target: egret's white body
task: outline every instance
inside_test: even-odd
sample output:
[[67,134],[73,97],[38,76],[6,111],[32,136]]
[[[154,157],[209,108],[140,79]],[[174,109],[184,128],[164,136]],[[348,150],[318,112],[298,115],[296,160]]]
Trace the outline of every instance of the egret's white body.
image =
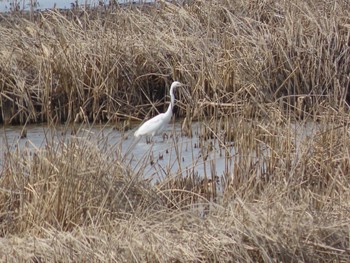
[[171,84],[170,91],[170,98],[171,100],[168,108],[167,111],[156,116],[147,121],[142,125],[138,128],[138,129],[134,134],[135,137],[138,137],[146,135],[147,136],[152,136],[152,137],[162,132],[170,121],[171,120],[174,103],[175,103],[174,90],[177,87],[182,86],[181,82],[175,81]]

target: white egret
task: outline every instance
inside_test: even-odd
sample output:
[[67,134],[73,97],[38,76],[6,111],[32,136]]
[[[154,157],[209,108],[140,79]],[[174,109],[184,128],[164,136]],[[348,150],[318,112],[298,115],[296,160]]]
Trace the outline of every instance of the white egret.
[[161,113],[158,115],[145,122],[144,124],[140,126],[134,134],[135,137],[137,138],[144,135],[149,136],[154,136],[161,133],[165,128],[168,123],[170,122],[172,115],[174,105],[175,101],[174,90],[177,87],[185,86],[183,84],[177,81],[174,81],[171,86],[170,89],[170,103],[168,108],[166,112],[165,113]]
[[170,89],[170,104],[168,107],[167,111],[165,113],[161,113],[147,121],[138,128],[134,134],[134,135],[136,139],[129,147],[123,158],[123,160],[125,159],[134,148],[142,137],[143,136],[150,136],[152,137],[162,132],[170,121],[172,116],[173,107],[175,102],[174,89],[177,87],[185,86],[183,84],[177,81],[174,81],[171,86]]

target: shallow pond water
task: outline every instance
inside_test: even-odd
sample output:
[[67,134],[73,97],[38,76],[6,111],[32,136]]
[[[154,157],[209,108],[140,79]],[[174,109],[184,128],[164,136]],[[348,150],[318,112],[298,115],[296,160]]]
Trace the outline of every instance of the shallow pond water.
[[[26,0],[0,0],[0,12],[8,12],[13,11],[16,6],[16,10],[22,10],[29,11],[31,3],[32,3],[34,11],[38,10],[42,10],[51,9],[55,7],[61,9],[70,9],[72,6],[72,4],[77,2],[81,7],[87,6],[92,7],[96,7],[100,5],[101,0],[32,0],[34,1]],[[151,3],[155,0],[118,0],[119,4],[142,3]],[[104,0],[103,3],[108,6],[109,0]]]
[[[0,131],[0,173],[3,168],[4,154],[8,151],[13,151],[17,148],[27,148],[33,152],[41,149],[49,143],[65,142],[74,137],[84,143],[99,147],[102,153],[115,160],[122,159],[124,164],[130,166],[134,171],[146,178],[150,178],[154,182],[161,180],[170,175],[194,176],[212,178],[216,176],[223,178],[232,174],[236,157],[248,160],[261,167],[261,173],[264,173],[265,165],[265,158],[269,158],[270,150],[262,145],[260,153],[253,152],[245,156],[240,156],[236,153],[232,143],[226,143],[224,147],[220,146],[218,139],[201,140],[199,135],[204,124],[196,123],[192,124],[192,131],[193,137],[181,136],[181,123],[168,124],[165,134],[169,135],[165,138],[160,135],[154,137],[151,143],[146,143],[145,137],[135,143],[134,133],[137,127],[124,133],[120,132],[112,125],[77,126],[79,127],[65,126],[50,127],[43,125],[30,125],[26,127],[26,137],[20,138],[23,128],[19,126],[3,127]],[[292,134],[295,134],[295,141],[296,151],[298,153],[299,141],[304,142],[303,138],[310,136],[318,129],[317,124],[307,124],[302,125],[296,124],[291,125]]]
[[181,173],[184,176],[196,176],[205,177],[220,176],[229,172],[232,168],[232,163],[228,154],[234,156],[234,150],[232,146],[225,154],[217,142],[213,141],[200,142],[198,134],[200,127],[199,123],[193,124],[192,128],[194,136],[191,138],[181,135],[181,123],[170,124],[165,132],[167,137],[160,135],[154,137],[151,143],[146,143],[146,138],[141,138],[137,143],[133,135],[136,128],[121,134],[113,125],[95,125],[91,127],[79,127],[77,132],[76,128],[70,127],[60,126],[52,128],[41,125],[30,125],[26,127],[26,137],[21,138],[22,128],[18,126],[4,127],[0,130],[0,172],[3,165],[4,152],[15,150],[17,147],[21,148],[26,147],[31,151],[36,151],[44,147],[49,142],[67,140],[73,136],[83,142],[90,141],[88,142],[100,147],[102,152],[108,155],[112,158],[117,158],[117,153],[120,152],[124,162],[132,167],[136,172],[140,172],[146,177],[156,180],[162,179],[170,174],[177,174]]

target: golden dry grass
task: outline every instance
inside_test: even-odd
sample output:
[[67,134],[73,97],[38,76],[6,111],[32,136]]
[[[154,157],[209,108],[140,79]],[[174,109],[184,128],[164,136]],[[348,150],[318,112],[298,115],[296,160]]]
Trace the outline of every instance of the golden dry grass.
[[99,9],[87,12],[75,10],[62,13],[51,11],[36,15],[31,21],[17,16],[3,16],[0,23],[1,99],[2,123],[20,123],[46,121],[103,121],[131,116],[142,117],[148,114],[153,102],[158,109],[164,106],[156,102],[162,100],[172,79],[180,80],[190,86],[194,102],[193,112],[209,114],[234,108],[234,112],[242,111],[246,114],[261,114],[258,104],[275,103],[284,111],[316,113],[323,102],[337,108],[344,108],[349,82],[349,13],[347,1],[338,1],[335,5],[324,1],[296,1],[292,3],[283,1],[221,1],[213,3],[206,1],[193,1],[182,6],[161,2],[160,7]]
[[[5,156],[0,180],[1,248],[1,259],[11,261],[17,260],[46,261],[102,261],[125,262],[148,261],[162,262],[177,261],[221,262],[229,261],[258,262],[282,261],[287,262],[346,262],[350,259],[349,238],[350,185],[349,178],[349,152],[350,140],[346,127],[327,120],[316,123],[299,123],[298,131],[312,131],[306,125],[315,125],[319,127],[306,136],[298,135],[289,121],[277,124],[264,123],[259,119],[250,119],[250,124],[242,118],[236,120],[235,156],[226,156],[235,164],[232,170],[221,178],[222,192],[215,193],[215,200],[205,193],[211,189],[203,187],[203,182],[194,177],[181,179],[173,175],[154,185],[112,157],[109,147],[99,147],[89,138],[72,137],[68,140],[48,139],[47,147],[34,151],[27,148],[8,151]],[[338,121],[348,122],[348,117],[339,115]],[[202,148],[207,142],[201,138]],[[247,132],[247,127],[256,126]],[[225,142],[224,147],[232,142]]]
[[[182,6],[161,2],[159,8],[117,8],[110,10],[75,11],[65,14],[52,11],[38,15],[29,21],[21,17],[2,17],[0,24],[0,66],[1,118],[2,123],[106,121],[142,117],[153,114],[164,107],[162,100],[167,91],[164,87],[174,78],[190,85],[191,100],[179,102],[180,114],[186,117],[185,128],[196,118],[201,122],[200,134],[191,134],[199,139],[204,154],[211,151],[211,140],[220,143],[222,153],[233,166],[221,178],[222,192],[214,193],[208,178],[203,181],[196,177],[187,178],[171,175],[159,184],[152,184],[119,160],[120,156],[106,147],[98,147],[90,140],[76,137],[47,139],[47,147],[32,152],[26,148],[8,149],[2,159],[0,182],[0,257],[2,261],[34,261],[194,262],[348,262],[350,258],[350,205],[348,109],[350,18],[347,0],[331,3],[324,1],[221,1],[194,1]],[[311,125],[318,128],[306,135],[299,135]],[[231,144],[235,149],[234,157],[226,150]]]

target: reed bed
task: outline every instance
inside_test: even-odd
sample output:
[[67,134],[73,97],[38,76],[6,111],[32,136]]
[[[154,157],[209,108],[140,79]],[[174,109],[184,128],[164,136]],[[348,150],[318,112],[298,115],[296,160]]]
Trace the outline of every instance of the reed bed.
[[[346,262],[350,259],[349,220],[349,151],[350,141],[345,122],[349,121],[348,115],[337,115],[337,120],[328,121],[334,117],[330,116],[319,122],[301,122],[263,123],[260,118],[249,119],[237,118],[235,140],[223,142],[220,147],[208,147],[217,134],[211,140],[204,136],[205,129],[194,133],[203,151],[220,151],[234,167],[217,178],[215,173],[208,177],[192,175],[185,177],[175,173],[168,173],[162,181],[155,184],[144,178],[142,168],[137,173],[124,163],[118,162],[120,153],[111,149],[102,133],[95,139],[80,136],[79,129],[73,137],[47,137],[46,147],[35,149],[29,147],[10,149],[5,154],[0,178],[1,260],[53,261],[102,261],[125,262],[148,261],[162,262],[177,261],[220,262],[230,261],[259,262],[281,261],[286,262]],[[198,157],[208,164],[216,162],[209,158]],[[227,150],[234,143],[235,154]],[[169,139],[167,147],[177,147],[175,140],[173,146]],[[178,159],[182,158],[180,151]]]
[[[203,262],[348,262],[350,258],[350,205],[348,108],[350,24],[347,0],[331,3],[324,1],[221,1],[188,1],[182,5],[164,2],[159,5],[99,8],[92,10],[49,11],[33,15],[30,19],[20,16],[2,16],[0,24],[0,58],[1,123],[47,122],[53,131],[56,123],[110,121],[122,126],[127,136],[130,121],[153,115],[164,108],[164,96],[171,81],[177,79],[189,85],[190,98],[180,91],[176,116],[183,116],[182,136],[193,137],[201,151],[198,161],[215,168],[217,157],[224,158],[227,166],[223,174],[195,174],[169,173],[157,184],[144,177],[142,168],[135,170],[125,162],[120,147],[110,147],[101,134],[96,140],[79,136],[80,128],[71,136],[47,136],[44,148],[31,148],[29,140],[26,148],[7,146],[0,167],[0,257],[2,261]],[[198,120],[200,129],[191,131],[191,123]],[[168,139],[167,146],[177,148],[177,141]],[[180,161],[183,157],[178,150],[176,158]]]
[[[177,79],[189,85],[193,100],[192,115],[212,114],[219,109],[221,113],[242,112],[246,114],[260,114],[258,104],[275,103],[280,106],[282,111],[290,111],[300,115],[304,112],[312,114],[318,113],[320,105],[328,104],[337,109],[346,108],[349,97],[347,91],[349,84],[349,14],[347,1],[338,1],[335,5],[324,1],[297,1],[292,3],[283,1],[244,1],[236,2],[220,0],[213,3],[206,1],[189,1],[181,5],[164,2],[155,5],[120,7],[113,5],[109,7],[86,10],[73,9],[65,12],[54,10],[34,14],[30,19],[20,15],[2,15],[0,24],[1,98],[1,122],[6,123],[96,121],[118,120],[122,118],[134,118],[146,116],[164,108],[163,98],[171,81]],[[184,114],[185,108],[179,114]]]

